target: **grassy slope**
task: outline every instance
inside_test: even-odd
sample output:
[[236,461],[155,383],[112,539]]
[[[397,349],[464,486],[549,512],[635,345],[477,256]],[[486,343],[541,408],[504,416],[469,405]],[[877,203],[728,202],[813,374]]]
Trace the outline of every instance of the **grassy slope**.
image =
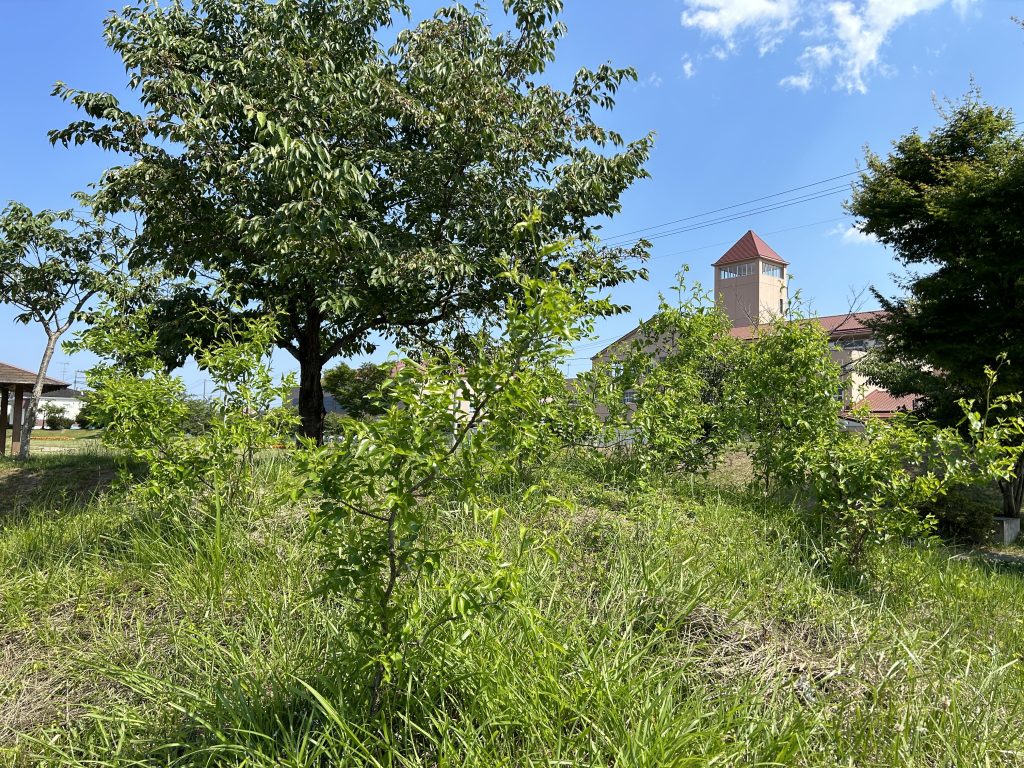
[[[439,630],[414,681],[389,699],[390,728],[367,722],[345,681],[355,674],[336,610],[327,599],[309,597],[318,575],[302,509],[281,506],[268,494],[250,513],[229,518],[221,552],[209,526],[160,516],[112,492],[89,503],[42,482],[19,488],[23,499],[0,516],[0,764],[371,765],[789,765],[911,766],[1024,764],[1024,676],[1019,662],[1024,634],[1024,570],[952,558],[947,550],[894,547],[861,584],[838,584],[813,563],[812,548],[786,511],[764,508],[724,481],[663,483],[628,497],[581,468],[557,467],[549,480],[575,503],[571,511],[555,514],[510,503],[506,526],[510,549],[520,524],[545,534],[557,559],[538,548],[524,570],[522,595],[505,609]],[[109,476],[104,457],[41,456],[30,467],[42,476]],[[471,524],[454,517],[444,522],[451,535],[461,536]],[[466,558],[447,567],[471,570],[478,565]]]

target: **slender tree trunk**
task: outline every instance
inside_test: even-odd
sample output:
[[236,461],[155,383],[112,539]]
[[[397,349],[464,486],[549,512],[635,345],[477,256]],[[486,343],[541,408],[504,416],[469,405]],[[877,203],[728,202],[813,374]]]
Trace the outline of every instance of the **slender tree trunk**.
[[1005,517],[1020,517],[1021,508],[1024,501],[1024,453],[1018,458],[1014,468],[1014,477],[1008,480],[998,482],[1003,496],[1002,514]]
[[315,440],[318,445],[323,443],[325,410],[321,376],[323,364],[319,310],[312,306],[308,312],[303,337],[298,340],[298,360],[300,368],[298,408],[301,421],[300,432],[302,436]]
[[47,343],[40,364],[26,410],[25,409],[23,434],[20,446],[19,458],[26,459],[29,455],[31,437],[37,415],[39,402],[43,393],[44,384],[49,365],[52,358],[59,335],[59,333],[48,333]]

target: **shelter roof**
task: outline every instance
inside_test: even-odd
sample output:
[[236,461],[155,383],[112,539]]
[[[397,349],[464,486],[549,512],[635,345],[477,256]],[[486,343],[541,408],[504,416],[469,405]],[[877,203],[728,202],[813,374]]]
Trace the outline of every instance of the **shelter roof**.
[[[33,386],[36,377],[36,373],[0,361],[0,388],[10,389],[16,386]],[[67,388],[70,384],[46,376],[44,380],[43,392],[49,392]]]

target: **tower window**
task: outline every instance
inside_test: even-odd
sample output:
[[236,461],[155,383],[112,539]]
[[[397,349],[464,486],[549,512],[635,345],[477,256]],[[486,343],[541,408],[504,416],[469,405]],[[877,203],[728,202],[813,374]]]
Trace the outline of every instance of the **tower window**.
[[762,274],[767,276],[779,278],[781,279],[783,274],[783,270],[781,266],[764,262],[762,265]]
[[751,275],[755,273],[755,264],[752,262],[745,263],[727,266],[722,268],[720,272],[720,277],[722,280]]

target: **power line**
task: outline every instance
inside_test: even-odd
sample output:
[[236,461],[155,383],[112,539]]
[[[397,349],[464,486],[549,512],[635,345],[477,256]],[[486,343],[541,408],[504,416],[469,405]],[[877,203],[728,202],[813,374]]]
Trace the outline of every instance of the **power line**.
[[[694,231],[760,214],[767,213],[824,198],[837,194],[846,190],[845,185],[824,190],[818,190],[812,193],[788,200],[757,207],[707,221],[703,221],[683,227],[650,235],[643,239],[650,241]],[[624,243],[612,243],[611,245],[624,245]]]
[[[677,256],[717,247],[732,245],[734,240],[726,240],[698,247],[676,251],[670,253],[654,255],[648,259],[650,261]],[[840,216],[800,225],[771,231],[764,233],[766,236],[776,234],[808,228],[817,225],[836,222],[845,220],[847,216]]]
[[[767,235],[778,234],[841,221],[848,218],[844,216],[820,220],[799,225],[770,231],[763,234]],[[604,347],[620,338],[624,334],[617,335],[594,340],[573,347],[573,352],[579,352]],[[651,260],[671,257],[732,244],[732,241],[722,241],[666,254],[661,254],[651,257]],[[565,362],[583,362],[591,360],[591,357],[574,357],[565,359]]]
[[861,171],[852,171],[814,182],[798,186],[785,190],[723,207],[650,226],[644,227],[615,235],[608,236],[605,240],[618,240],[637,233],[659,228],[711,215],[743,206],[781,196],[820,185],[856,174]]
[[[684,222],[702,218],[733,209],[818,186],[864,172],[862,169],[848,172],[741,202],[676,219],[608,236],[601,241],[605,245],[623,245],[631,235],[659,229]],[[723,218],[663,233],[657,233],[643,239],[653,239],[669,236],[734,220],[747,216],[770,211],[804,202],[808,202],[830,195],[847,188],[846,185],[840,185],[829,190],[816,190],[791,201],[781,201],[777,207],[767,206],[741,213],[732,218]],[[1024,126],[1024,119],[1014,122],[1014,127]]]

